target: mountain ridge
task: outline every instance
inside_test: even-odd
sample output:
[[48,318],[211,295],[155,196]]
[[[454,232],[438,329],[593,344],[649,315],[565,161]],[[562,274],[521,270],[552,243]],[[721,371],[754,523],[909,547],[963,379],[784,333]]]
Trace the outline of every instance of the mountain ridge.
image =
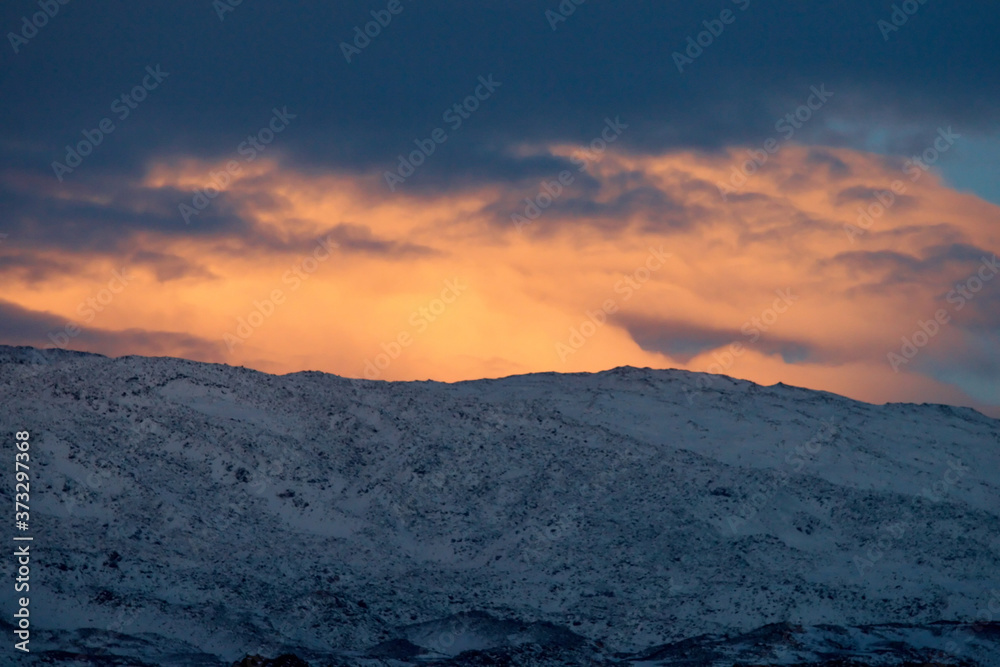
[[[946,408],[957,411],[969,410],[988,419],[1000,421],[1000,417],[993,417],[972,406],[964,406],[945,403],[926,402],[920,403],[893,401],[882,403],[874,403],[829,391],[787,384],[781,381],[768,385],[720,374],[672,368],[639,367],[627,365],[591,372],[573,372],[545,371],[521,373],[503,376],[452,381],[430,380],[391,380],[355,378],[319,370],[307,369],[282,373],[272,373],[250,367],[219,362],[198,361],[181,357],[137,355],[111,356],[99,353],[53,347],[41,348],[0,344],[0,356],[11,351],[19,352],[11,358],[25,362],[30,356],[32,365],[43,367],[50,364],[41,353],[75,356],[98,357],[114,361],[132,359],[166,359],[180,362],[245,370],[267,376],[280,377],[315,374],[333,377],[352,382],[364,382],[402,384],[408,383],[421,384],[456,385],[489,382],[528,377],[581,377],[630,372],[673,373],[686,377],[701,377],[725,379],[735,382],[747,383],[761,389],[782,389],[798,390],[855,402],[866,405],[890,407],[895,406],[933,407]],[[691,393],[704,393],[709,388],[691,389]]]
[[[849,628],[900,622],[914,629],[908,640],[921,641],[935,622],[971,623],[1000,603],[1000,581],[1000,422],[972,409],[908,404],[877,406],[828,393],[714,376],[711,386],[688,402],[692,373],[625,367],[597,374],[531,375],[455,383],[353,380],[311,371],[278,376],[242,368],[167,358],[120,357],[58,352],[39,370],[35,349],[0,347],[0,414],[4,422],[33,432],[36,525],[50,557],[39,572],[38,625],[52,632],[45,647],[69,651],[71,633],[94,627],[136,658],[160,665],[170,643],[230,662],[260,646],[307,656],[362,655],[383,643],[406,639],[408,628],[468,613],[564,628],[605,652],[632,655],[699,636],[741,636],[772,623]],[[475,646],[506,627],[487,624]],[[164,638],[140,649],[147,634]]]

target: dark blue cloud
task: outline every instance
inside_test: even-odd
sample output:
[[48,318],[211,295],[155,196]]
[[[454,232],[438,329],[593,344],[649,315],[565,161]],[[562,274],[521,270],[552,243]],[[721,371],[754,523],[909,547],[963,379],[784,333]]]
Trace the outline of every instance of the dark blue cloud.
[[802,363],[831,362],[837,360],[838,352],[833,350],[822,350],[807,342],[784,339],[770,334],[762,338],[752,323],[746,323],[746,331],[721,329],[677,320],[623,314],[616,317],[615,323],[623,327],[643,350],[664,354],[683,363],[687,363],[702,353],[731,346],[737,343],[743,347],[736,349],[754,349],[766,355],[780,355],[787,364]]
[[[621,139],[632,150],[657,151],[672,147],[711,149],[733,142],[756,144],[774,133],[775,120],[799,105],[811,86],[824,83],[836,93],[828,113],[865,122],[934,127],[942,123],[993,131],[1000,84],[999,6],[975,0],[927,3],[886,41],[876,23],[891,16],[893,3],[861,0],[816,4],[753,0],[746,11],[721,0],[680,3],[585,3],[553,32],[543,13],[558,3],[515,1],[491,4],[401,0],[404,10],[348,65],[339,45],[386,3],[328,2],[242,3],[220,21],[209,1],[153,6],[117,1],[96,4],[70,2],[17,53],[4,44],[0,91],[10,100],[0,111],[5,162],[46,172],[65,146],[112,114],[112,101],[142,82],[147,65],[160,65],[169,75],[97,148],[81,168],[135,173],[152,157],[173,154],[219,156],[233,153],[240,142],[265,124],[273,107],[286,105],[298,118],[277,141],[296,163],[318,169],[391,168],[397,156],[437,127],[447,127],[442,114],[473,92],[479,76],[493,74],[503,85],[457,130],[406,187],[440,186],[445,178],[512,178],[539,165],[510,158],[508,146],[525,141],[590,141],[606,115],[621,115],[632,127]],[[724,8],[734,9],[736,20],[681,74],[672,58]],[[37,3],[17,0],[0,9],[0,27],[17,31],[22,16],[37,11]],[[803,140],[824,129],[818,124],[803,131]]]
[[127,350],[131,353],[149,356],[161,356],[168,353],[181,355],[185,358],[203,361],[222,361],[224,354],[221,340],[216,342],[186,333],[148,330],[135,328],[124,330],[110,330],[84,325],[78,321],[67,320],[50,313],[27,309],[16,304],[0,300],[0,339],[6,344],[31,346],[41,348],[79,349],[113,356]]

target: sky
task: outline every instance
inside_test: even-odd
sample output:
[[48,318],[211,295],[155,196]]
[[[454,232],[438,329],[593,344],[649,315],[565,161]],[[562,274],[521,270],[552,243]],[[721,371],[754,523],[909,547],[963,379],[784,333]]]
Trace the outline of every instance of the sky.
[[[765,384],[781,382],[873,401],[964,404],[1000,417],[1000,281],[997,276],[1000,151],[1000,5],[979,0],[807,3],[755,0],[601,3],[585,0],[462,3],[425,0],[269,3],[231,0],[161,3],[10,0],[0,10],[0,93],[0,343],[125,355],[175,356],[284,373],[310,369],[367,379],[452,381],[535,372],[593,372],[626,365],[720,373]],[[706,380],[692,384],[692,402],[712,385]]]

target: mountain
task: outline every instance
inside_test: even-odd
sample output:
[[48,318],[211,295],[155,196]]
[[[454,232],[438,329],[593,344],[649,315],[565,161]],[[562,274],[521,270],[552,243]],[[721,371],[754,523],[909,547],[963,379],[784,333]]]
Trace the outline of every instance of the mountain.
[[[1000,664],[1000,422],[970,409],[933,405],[871,405],[823,392],[671,370],[623,368],[596,374],[538,374],[461,383],[364,381],[311,372],[274,376],[246,369],[167,358],[120,357],[0,346],[0,416],[9,433],[30,431],[31,656],[66,665],[229,665],[247,655],[294,654],[310,664],[801,664]],[[16,599],[4,595],[4,631],[12,634]],[[15,488],[11,474],[1,492],[13,507]],[[3,561],[11,581],[18,565],[9,557]],[[16,448],[6,449],[11,471]]]

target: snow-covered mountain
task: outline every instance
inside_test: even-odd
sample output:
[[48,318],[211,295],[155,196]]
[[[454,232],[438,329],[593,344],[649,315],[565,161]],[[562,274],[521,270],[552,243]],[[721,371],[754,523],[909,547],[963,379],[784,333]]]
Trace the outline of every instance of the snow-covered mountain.
[[[1000,664],[1000,430],[1000,422],[972,410],[934,405],[871,405],[821,392],[676,371],[623,368],[596,374],[540,374],[453,384],[369,382],[308,371],[278,377],[246,369],[164,358],[121,357],[0,346],[0,417],[8,432],[31,431],[32,653],[63,664],[227,665],[247,654],[295,653],[314,664],[402,664],[452,659],[448,664],[820,664],[839,656],[874,664]],[[3,595],[4,635],[11,637],[15,595]],[[13,508],[12,474],[1,493]],[[8,582],[15,577],[16,561],[4,558]],[[8,470],[15,468],[13,445],[5,448]]]

